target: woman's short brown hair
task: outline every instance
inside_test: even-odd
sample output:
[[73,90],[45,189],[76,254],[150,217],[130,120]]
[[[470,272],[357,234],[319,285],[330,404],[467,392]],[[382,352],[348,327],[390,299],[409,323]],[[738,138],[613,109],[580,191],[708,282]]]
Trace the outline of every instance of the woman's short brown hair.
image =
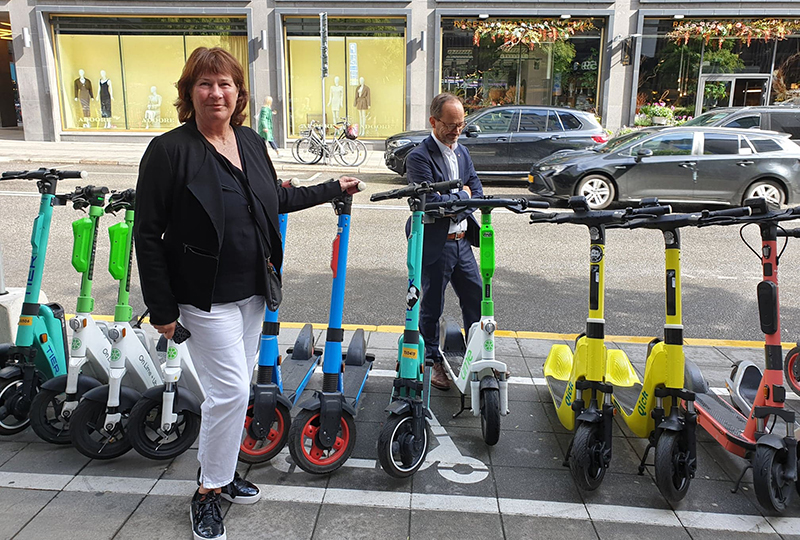
[[229,75],[238,89],[238,95],[235,108],[230,123],[234,126],[241,126],[246,116],[243,112],[249,100],[249,93],[244,84],[244,73],[241,65],[236,58],[227,51],[218,47],[211,48],[199,47],[192,52],[184,67],[180,78],[177,83],[178,97],[175,102],[180,122],[185,122],[193,118],[195,113],[191,98],[192,90],[199,78],[206,74]]

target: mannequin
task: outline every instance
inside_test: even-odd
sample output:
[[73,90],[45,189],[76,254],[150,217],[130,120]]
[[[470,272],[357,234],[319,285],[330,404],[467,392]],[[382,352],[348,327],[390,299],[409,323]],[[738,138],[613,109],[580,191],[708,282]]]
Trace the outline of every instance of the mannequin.
[[366,122],[369,110],[371,106],[370,88],[366,86],[364,77],[360,77],[358,86],[355,91],[354,107],[359,111],[359,121],[361,133],[366,134]]
[[94,96],[91,81],[85,77],[85,72],[82,68],[78,70],[79,76],[74,82],[74,98],[77,103],[79,100],[82,110],[82,127],[89,128],[90,108],[90,101]]
[[332,114],[332,122],[336,124],[339,120],[339,112],[342,107],[344,100],[344,89],[340,84],[340,79],[337,75],[334,79],[334,84],[330,89],[330,95],[328,105],[330,107]]
[[100,70],[99,88],[99,92],[96,100],[100,102],[101,110],[101,117],[104,122],[104,128],[108,129],[112,127],[111,122],[111,101],[114,100],[111,82],[107,77],[105,70]]
[[162,98],[157,92],[157,88],[153,85],[150,90],[150,94],[148,97],[148,102],[144,118],[145,124],[145,128],[148,129],[151,127],[160,128],[160,118]]

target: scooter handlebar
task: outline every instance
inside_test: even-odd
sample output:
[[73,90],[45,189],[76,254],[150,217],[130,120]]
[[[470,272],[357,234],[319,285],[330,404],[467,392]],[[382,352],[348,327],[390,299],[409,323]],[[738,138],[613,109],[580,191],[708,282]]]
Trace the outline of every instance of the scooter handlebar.
[[292,179],[286,180],[281,181],[281,186],[285,188],[294,187],[298,187],[300,184],[299,178],[294,177]]
[[3,172],[0,179],[5,180],[18,179],[41,180],[45,179],[49,177],[54,177],[58,179],[84,179],[88,178],[88,172],[84,171],[61,171],[54,169],[40,168],[40,169],[29,171],[9,171]]
[[129,209],[133,209],[135,205],[135,189],[130,188],[121,192],[116,192],[112,193],[105,209],[105,213],[115,213],[122,209],[128,210]]
[[414,183],[398,189],[378,193],[374,194],[370,197],[370,201],[375,202],[391,199],[400,199],[424,193],[429,193],[434,192],[445,193],[455,189],[461,188],[463,184],[460,180],[449,181],[434,183],[423,182],[418,184]]
[[191,337],[191,333],[179,322],[176,322],[176,326],[175,330],[171,339],[175,344],[180,344],[182,343]]
[[522,213],[528,208],[548,208],[550,204],[545,201],[533,201],[526,198],[500,198],[496,199],[490,196],[479,198],[474,198],[430,203],[426,204],[426,212],[442,214],[449,213],[459,213],[472,208],[506,208],[515,213]]
[[103,186],[98,187],[90,185],[83,187],[76,187],[75,191],[71,194],[66,195],[66,198],[72,202],[73,208],[78,209],[82,209],[88,206],[102,206],[105,202],[105,196],[109,191],[107,187]]

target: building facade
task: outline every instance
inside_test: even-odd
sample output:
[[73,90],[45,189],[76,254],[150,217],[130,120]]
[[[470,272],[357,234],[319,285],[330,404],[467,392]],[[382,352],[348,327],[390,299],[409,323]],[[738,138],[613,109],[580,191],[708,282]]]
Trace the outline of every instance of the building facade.
[[[15,99],[26,140],[137,141],[176,126],[175,85],[187,56],[198,46],[223,46],[243,63],[251,96],[248,118],[253,125],[266,96],[273,97],[275,136],[278,144],[287,145],[314,122],[334,123],[345,117],[359,125],[361,139],[378,143],[396,132],[426,127],[428,102],[441,90],[461,94],[469,111],[495,104],[513,103],[558,106],[593,111],[610,130],[634,124],[643,105],[662,102],[679,116],[691,116],[714,106],[800,102],[800,5],[796,2],[752,1],[748,2],[656,0],[494,1],[352,0],[348,3],[307,0],[228,1],[206,0],[157,2],[105,0],[82,1],[8,0],[0,12],[11,24],[10,70],[0,65],[0,78],[8,71],[17,94]],[[327,13],[327,77],[322,78],[320,15]],[[526,35],[518,44],[507,36]]]

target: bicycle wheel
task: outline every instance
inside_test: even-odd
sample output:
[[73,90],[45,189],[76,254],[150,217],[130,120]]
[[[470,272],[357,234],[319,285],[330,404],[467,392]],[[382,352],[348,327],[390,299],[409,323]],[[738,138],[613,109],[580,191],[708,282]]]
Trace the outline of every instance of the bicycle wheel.
[[367,158],[367,149],[364,143],[358,140],[351,140],[348,141],[356,145],[357,149],[357,154],[358,158],[356,160],[351,166],[359,166],[365,162]]
[[322,150],[320,144],[315,140],[309,137],[305,137],[297,141],[292,147],[292,154],[295,160],[304,164],[314,164],[320,161],[322,154]]
[[340,139],[335,141],[334,142],[332,152],[336,161],[345,166],[354,166],[358,159],[358,147],[350,139]]

